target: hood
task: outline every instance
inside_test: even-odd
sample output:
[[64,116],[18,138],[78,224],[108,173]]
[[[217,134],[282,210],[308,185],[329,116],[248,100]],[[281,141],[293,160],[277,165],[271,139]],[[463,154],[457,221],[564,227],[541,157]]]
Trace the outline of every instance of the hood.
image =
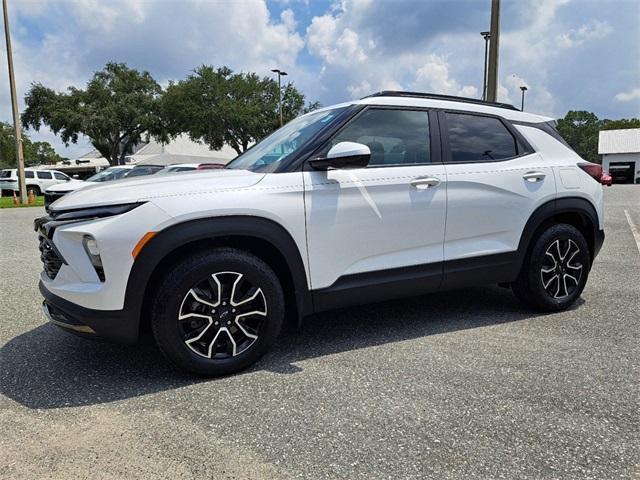
[[92,182],[88,182],[80,180],[71,180],[67,182],[54,185],[46,189],[45,192],[50,193],[66,193],[95,184]]
[[84,182],[89,185],[62,197],[50,206],[54,209],[69,209],[126,203],[148,200],[155,197],[170,196],[181,194],[191,194],[225,188],[245,188],[255,185],[264,177],[265,173],[255,173],[244,170],[222,169],[218,170],[206,170],[176,173],[158,176],[154,175],[106,182],[102,183]]

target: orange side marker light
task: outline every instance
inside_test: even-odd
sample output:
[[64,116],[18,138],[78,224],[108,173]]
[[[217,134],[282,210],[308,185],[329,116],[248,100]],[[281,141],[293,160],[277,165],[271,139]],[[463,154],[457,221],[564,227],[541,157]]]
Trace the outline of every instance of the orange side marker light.
[[157,232],[149,231],[151,232],[148,232],[138,241],[136,245],[132,251],[132,255],[134,259],[134,261],[140,252],[149,241],[155,236]]

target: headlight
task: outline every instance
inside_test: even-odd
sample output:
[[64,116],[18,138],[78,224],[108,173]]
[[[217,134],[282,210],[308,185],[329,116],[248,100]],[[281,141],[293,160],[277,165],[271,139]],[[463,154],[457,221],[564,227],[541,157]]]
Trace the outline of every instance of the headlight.
[[82,242],[85,250],[100,280],[104,282],[105,278],[103,267],[100,255],[100,251],[96,240],[90,235],[84,235]]
[[137,202],[125,204],[112,205],[84,208],[79,209],[59,210],[52,210],[49,215],[56,221],[85,220],[108,217],[125,213],[143,204],[143,202]]

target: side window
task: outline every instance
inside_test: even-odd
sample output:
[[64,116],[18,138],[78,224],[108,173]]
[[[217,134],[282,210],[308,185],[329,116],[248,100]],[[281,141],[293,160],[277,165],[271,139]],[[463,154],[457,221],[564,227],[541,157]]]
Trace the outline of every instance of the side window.
[[359,115],[332,139],[328,148],[340,142],[347,141],[362,143],[370,147],[371,155],[370,166],[423,164],[431,162],[429,124],[428,112],[419,110],[377,109],[368,109]]
[[54,172],[54,176],[56,180],[60,180],[64,181],[68,180],[68,178],[67,176],[63,174],[58,172]]
[[38,179],[52,179],[52,175],[51,172],[38,171],[37,174]]
[[479,162],[497,160],[518,156],[518,148],[516,140],[502,122],[496,118],[468,114],[446,113],[449,143],[451,154],[451,161],[458,162]]
[[32,171],[25,171],[25,178],[32,178],[30,179],[34,178],[34,172]]

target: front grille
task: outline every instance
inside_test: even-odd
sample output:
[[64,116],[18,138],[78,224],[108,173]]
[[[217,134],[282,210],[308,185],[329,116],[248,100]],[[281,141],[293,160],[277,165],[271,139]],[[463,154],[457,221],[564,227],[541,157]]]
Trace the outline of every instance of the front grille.
[[39,239],[39,249],[41,253],[40,257],[43,263],[44,270],[48,277],[53,280],[56,276],[61,267],[63,262],[52,245],[49,239],[40,234]]
[[66,192],[58,192],[54,193],[46,192],[44,194],[44,205],[46,210],[48,211],[49,209],[50,204],[57,200],[63,196],[64,196]]

